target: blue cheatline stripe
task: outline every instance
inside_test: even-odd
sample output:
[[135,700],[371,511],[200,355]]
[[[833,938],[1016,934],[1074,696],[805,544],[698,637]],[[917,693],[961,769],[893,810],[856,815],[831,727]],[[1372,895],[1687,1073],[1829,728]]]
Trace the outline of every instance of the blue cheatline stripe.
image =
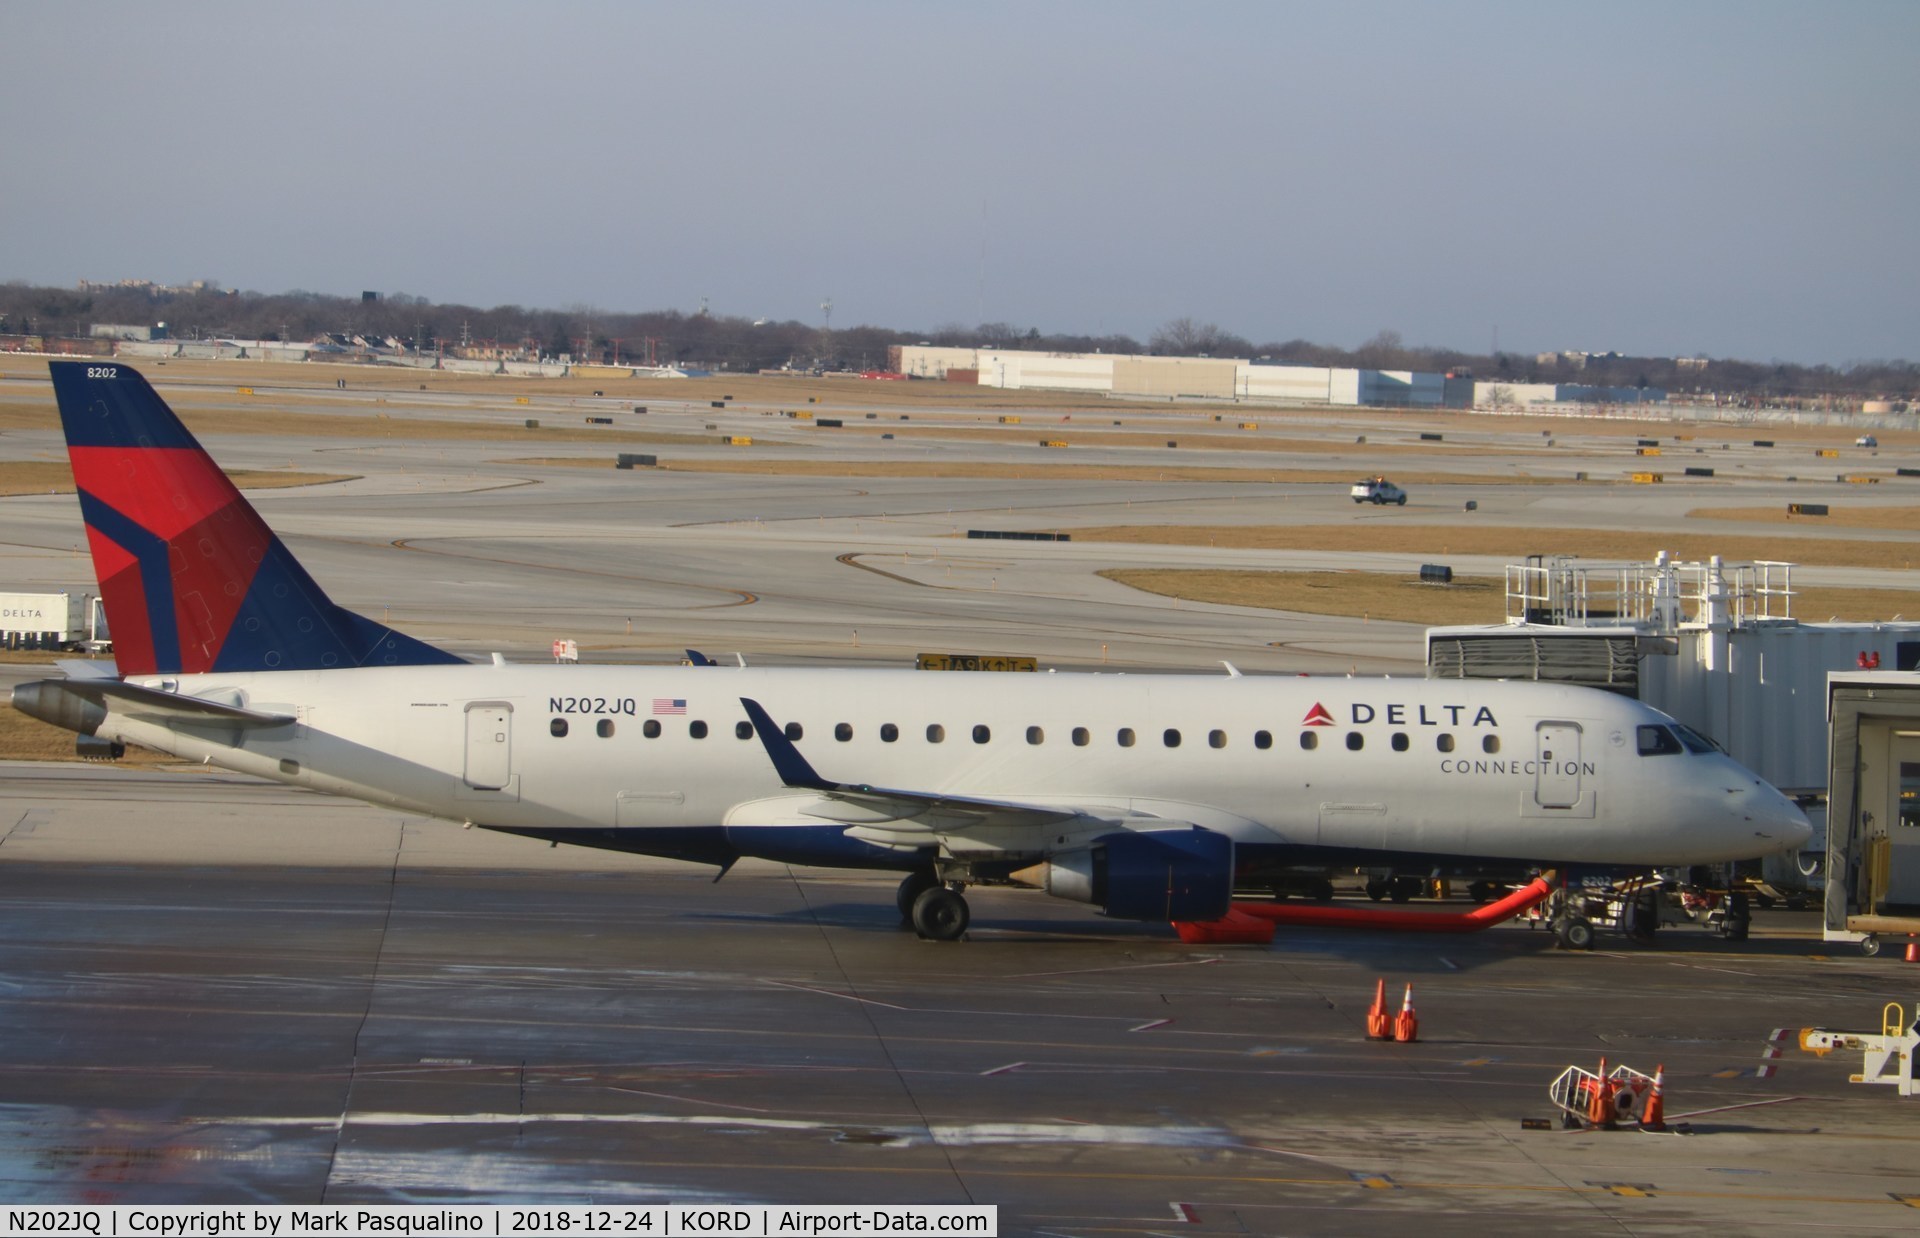
[[[146,604],[146,616],[157,672],[180,672],[181,662],[168,543],[85,490],[77,491],[86,525],[132,554],[138,563]],[[115,615],[111,621],[124,623],[136,617]]]

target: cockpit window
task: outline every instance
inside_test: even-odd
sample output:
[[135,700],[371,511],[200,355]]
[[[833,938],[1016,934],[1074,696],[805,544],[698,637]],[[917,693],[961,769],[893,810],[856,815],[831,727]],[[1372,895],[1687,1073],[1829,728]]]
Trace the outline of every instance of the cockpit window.
[[1683,749],[1679,741],[1667,727],[1659,725],[1642,725],[1637,728],[1638,751],[1641,756],[1667,755],[1681,753]]
[[1722,750],[1718,744],[1708,737],[1682,724],[1675,724],[1672,728],[1682,745],[1691,753],[1708,753]]

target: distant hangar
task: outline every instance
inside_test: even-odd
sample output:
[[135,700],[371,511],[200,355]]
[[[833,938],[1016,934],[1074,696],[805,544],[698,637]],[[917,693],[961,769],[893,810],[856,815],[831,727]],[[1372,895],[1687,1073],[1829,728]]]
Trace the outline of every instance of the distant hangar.
[[1308,366],[1249,360],[900,345],[889,348],[889,368],[906,376],[1011,389],[1073,391],[1152,399],[1232,400],[1296,405],[1452,408],[1665,402],[1665,392],[1656,389],[1610,388],[1571,384],[1488,383],[1439,373]]

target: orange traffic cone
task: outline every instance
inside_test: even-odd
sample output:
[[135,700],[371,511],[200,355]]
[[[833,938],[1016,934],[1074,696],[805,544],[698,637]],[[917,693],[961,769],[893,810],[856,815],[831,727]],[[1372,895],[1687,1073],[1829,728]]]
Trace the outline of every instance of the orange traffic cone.
[[1375,999],[1367,1014],[1366,1021],[1367,1036],[1371,1039],[1387,1040],[1392,1039],[1392,1031],[1389,1017],[1384,1004],[1384,978],[1377,979]]
[[1589,1096],[1588,1121],[1591,1126],[1601,1129],[1613,1129],[1616,1123],[1613,1099],[1614,1085],[1608,1077],[1606,1059],[1602,1058],[1599,1063],[1595,1080]]
[[1657,1131],[1665,1131],[1663,1096],[1663,1076],[1664,1068],[1663,1064],[1657,1066],[1650,1093],[1643,1109],[1639,1124],[1642,1129]]
[[1370,1039],[1390,1040],[1392,1036],[1392,1018],[1385,1005],[1384,987],[1386,982],[1381,978],[1376,981],[1376,992],[1374,1000],[1367,1014],[1367,1034]]
[[1905,950],[1904,961],[1910,963],[1920,962],[1920,940],[1910,940]]
[[1398,1042],[1409,1043],[1417,1040],[1418,1023],[1411,996],[1411,984],[1408,983],[1402,1008],[1394,1022],[1393,1039]]

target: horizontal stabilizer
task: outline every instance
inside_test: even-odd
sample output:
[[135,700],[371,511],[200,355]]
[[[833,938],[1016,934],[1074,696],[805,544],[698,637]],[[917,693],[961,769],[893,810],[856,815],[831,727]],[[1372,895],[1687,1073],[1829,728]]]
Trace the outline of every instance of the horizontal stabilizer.
[[165,725],[194,723],[244,729],[262,729],[286,726],[296,721],[292,715],[261,712],[219,702],[152,689],[115,680],[89,679],[81,680],[41,680],[18,685],[12,689],[12,706],[27,715],[82,734],[93,734],[110,712]]

